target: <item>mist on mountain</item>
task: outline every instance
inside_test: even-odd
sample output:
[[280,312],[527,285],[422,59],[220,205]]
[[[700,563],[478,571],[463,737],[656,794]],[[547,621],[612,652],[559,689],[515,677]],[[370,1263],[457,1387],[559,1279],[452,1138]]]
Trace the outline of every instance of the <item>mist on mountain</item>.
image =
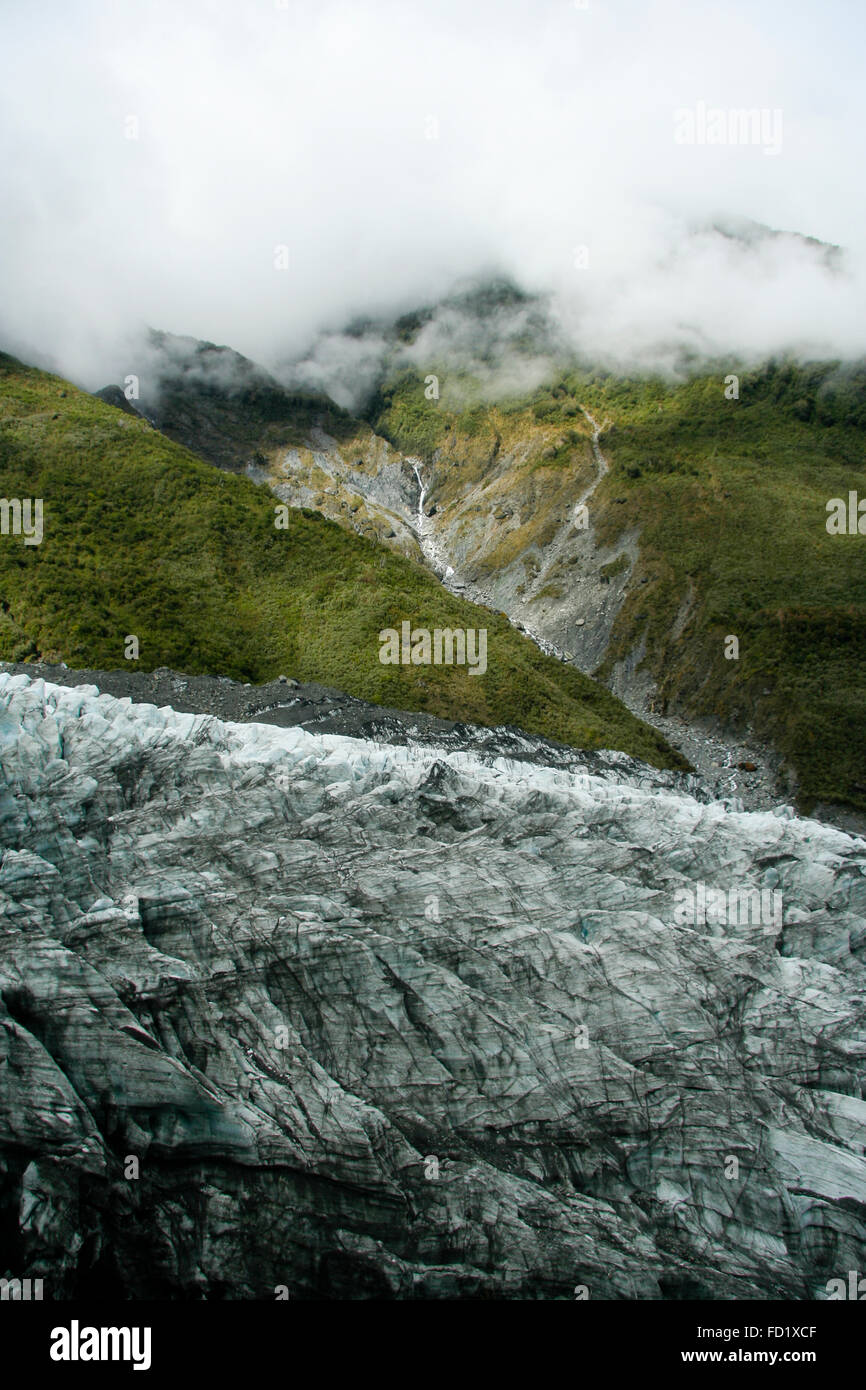
[[[445,0],[432,13],[418,1],[238,6],[225,0],[153,1],[125,25],[92,0],[72,0],[46,23],[40,9],[22,7],[4,17],[6,40],[0,60],[0,197],[6,212],[0,232],[0,346],[96,390],[112,379],[146,324],[232,348],[273,370],[295,362],[298,379],[353,405],[373,387],[383,348],[376,335],[346,331],[353,320],[395,321],[425,306],[441,306],[404,352],[452,354],[457,371],[476,346],[459,312],[445,302],[461,279],[500,276],[547,302],[556,333],[578,350],[627,370],[646,363],[674,366],[681,352],[856,356],[866,348],[862,205],[858,181],[838,174],[859,167],[864,95],[857,64],[864,18],[840,0],[814,14],[777,3],[690,12],[668,0],[653,5],[482,0],[470,8]],[[770,113],[779,128],[776,142],[678,143],[677,112]],[[718,227],[749,222],[804,235],[726,236]],[[536,380],[543,363],[519,351],[513,357],[520,382]],[[510,389],[512,370],[494,362],[484,370],[491,390]],[[525,309],[517,304],[491,327],[518,335]],[[832,261],[806,237],[846,250]]]

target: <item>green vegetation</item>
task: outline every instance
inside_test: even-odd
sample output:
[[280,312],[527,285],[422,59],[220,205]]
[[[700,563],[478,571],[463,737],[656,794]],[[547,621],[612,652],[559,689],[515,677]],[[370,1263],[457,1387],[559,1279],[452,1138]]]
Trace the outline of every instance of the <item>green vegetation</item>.
[[[6,497],[44,498],[44,540],[35,547],[12,535],[0,537],[0,659],[63,661],[74,667],[122,667],[126,634],[140,638],[140,668],[171,667],[259,682],[283,673],[336,686],[374,702],[489,725],[508,723],[578,746],[620,748],[660,766],[684,766],[656,732],[633,717],[605,688],[539,652],[499,615],[449,595],[425,569],[315,514],[290,510],[287,529],[275,529],[276,498],[247,479],[220,472],[139,420],[79,391],[62,380],[0,355],[0,493]],[[420,627],[488,628],[488,671],[479,678],[462,667],[381,665],[377,632],[406,620]]]
[[[440,403],[426,398],[423,377],[408,369],[399,373],[377,392],[366,415],[375,430],[397,446],[404,454],[421,456],[425,461],[430,459],[434,451],[443,444],[449,429],[451,414],[440,407]],[[430,372],[438,374],[434,366]]]
[[[828,801],[866,808],[866,537],[828,535],[826,502],[854,490],[866,498],[866,370],[827,363],[805,365],[777,361],[753,370],[720,363],[717,372],[674,384],[657,379],[625,380],[599,374],[576,373],[563,379],[565,389],[600,418],[615,421],[601,442],[612,468],[594,498],[594,517],[601,541],[609,544],[631,526],[640,529],[640,562],[635,574],[648,582],[633,586],[617,621],[602,676],[646,634],[647,661],[663,698],[694,714],[710,714],[754,729],[773,741],[797,771],[803,809]],[[725,399],[725,376],[739,374],[739,399]],[[739,637],[739,660],[724,659],[725,637]]]
[[613,560],[604,565],[600,568],[599,572],[603,579],[610,580],[616,577],[629,569],[630,563],[628,556],[623,553]]
[[[424,371],[402,371],[382,385],[366,416],[378,436],[433,465],[430,497],[467,537],[491,514],[510,522],[475,561],[479,575],[523,560],[528,576],[537,572],[571,505],[596,474],[581,406],[611,423],[601,442],[612,468],[592,498],[592,520],[600,543],[613,546],[625,532],[637,531],[639,553],[600,676],[645,639],[647,664],[667,704],[693,716],[709,714],[772,740],[798,773],[802,808],[830,801],[866,810],[866,537],[827,534],[826,502],[854,490],[866,499],[866,368],[779,361],[754,369],[723,362],[679,382],[569,368],[542,389],[493,404],[483,401],[478,381],[430,363],[440,380],[441,400],[424,397]],[[45,498],[45,540],[38,548],[0,537],[0,658],[65,660],[72,665],[123,665],[123,636],[138,634],[143,668],[166,665],[260,681],[281,672],[329,683],[374,701],[488,724],[509,723],[581,746],[614,746],[667,765],[677,757],[603,689],[541,654],[497,615],[448,595],[423,568],[309,512],[292,512],[285,532],[274,529],[274,499],[246,479],[221,475],[138,420],[7,358],[0,360],[0,458],[2,495]],[[239,398],[202,388],[195,397],[198,435],[233,467],[259,448],[262,463],[290,443],[303,445],[311,420],[322,422],[322,399],[293,397],[253,375]],[[488,627],[489,672],[476,678],[462,668],[381,666],[376,633],[406,618],[418,626]],[[324,424],[365,472],[376,468],[376,436],[334,406]],[[739,400],[725,398],[725,376],[738,372]],[[544,597],[557,598],[563,575],[550,571]],[[601,569],[608,580],[626,570],[623,555]],[[739,639],[739,659],[725,660],[725,638]]]
[[[441,402],[425,401],[422,374],[404,373],[381,389],[370,419],[398,447],[438,459],[434,501],[455,506],[478,482],[512,505],[523,522],[484,556],[483,569],[497,569],[542,550],[563,519],[566,505],[593,474],[580,405],[612,424],[600,442],[612,468],[592,498],[592,519],[600,542],[613,546],[624,532],[637,528],[640,553],[600,676],[646,638],[646,663],[658,683],[662,700],[690,715],[712,715],[773,741],[797,772],[803,810],[828,801],[866,809],[866,536],[828,535],[826,502],[854,490],[866,499],[866,366],[778,361],[753,369],[728,362],[702,367],[680,383],[653,377],[626,379],[594,370],[565,369],[546,388],[474,411],[471,430],[445,373]],[[725,637],[739,637],[739,660],[725,660]],[[725,398],[725,377],[739,375],[739,399]],[[624,557],[602,568],[609,579],[629,562]],[[504,473],[501,461],[518,440],[521,446]],[[472,399],[464,378],[458,399]]]
[[221,467],[241,472],[250,464],[265,468],[270,457],[286,448],[305,444],[314,425],[339,441],[353,439],[358,422],[322,393],[284,388],[261,367],[228,348],[151,330],[148,341],[157,351],[150,399],[142,401],[142,410],[164,435]]
[[589,444],[590,427],[572,399],[555,400],[555,412],[568,407],[566,429],[560,417],[538,420],[532,410],[536,395],[492,404],[481,401],[478,382],[465,375],[447,375],[440,367],[441,401],[428,401],[424,394],[424,375],[405,369],[382,386],[367,415],[374,429],[405,454],[418,454],[434,468],[429,496],[442,510],[453,504],[462,507],[472,487],[484,485],[484,504],[465,509],[462,524],[500,504],[522,519],[476,561],[478,572],[498,573],[535,547],[541,549],[553,539],[569,510],[576,491],[587,485],[596,473]]

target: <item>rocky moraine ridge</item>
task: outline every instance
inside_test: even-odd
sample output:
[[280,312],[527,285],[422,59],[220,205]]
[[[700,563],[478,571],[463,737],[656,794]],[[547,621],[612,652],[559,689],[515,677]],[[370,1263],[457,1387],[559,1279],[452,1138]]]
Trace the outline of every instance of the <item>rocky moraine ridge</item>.
[[[357,1298],[824,1299],[829,1280],[866,1267],[866,989],[866,842],[786,809],[748,813],[690,795],[682,781],[613,753],[581,761],[505,757],[495,748],[400,744],[186,713],[0,672],[2,862],[0,866],[0,1273],[45,1280],[45,1297],[272,1299],[280,1288],[294,1298]],[[781,897],[781,921],[682,921],[676,903],[698,887],[768,889]]]

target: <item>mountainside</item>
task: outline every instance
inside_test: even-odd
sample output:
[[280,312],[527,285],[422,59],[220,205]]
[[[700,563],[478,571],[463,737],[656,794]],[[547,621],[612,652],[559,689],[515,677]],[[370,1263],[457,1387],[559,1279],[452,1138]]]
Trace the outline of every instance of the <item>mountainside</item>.
[[[619,756],[585,767],[544,767],[471,751],[397,747],[174,712],[0,673],[0,761],[3,770],[0,953],[0,1158],[5,1264],[20,1277],[45,1278],[47,1298],[362,1298],[821,1299],[866,1258],[863,1062],[866,843],[789,813],[737,814],[676,792],[671,777]],[[743,912],[737,893],[760,900]]]
[[[389,323],[362,323],[284,372],[288,386],[230,349],[152,332],[142,349],[139,406],[151,423],[213,463],[266,485],[290,507],[316,513],[433,571],[449,591],[496,611],[569,667],[594,675],[692,757],[720,796],[740,795],[756,806],[783,794],[805,809],[841,819],[866,812],[866,554],[860,534],[828,534],[828,503],[866,495],[866,368],[862,364],[773,362],[757,366],[680,360],[681,377],[624,377],[578,364],[562,366],[565,345],[546,304],[495,280]],[[566,741],[576,741],[563,719],[538,725],[538,701],[478,700],[480,682],[464,679],[456,705],[447,706],[438,670],[370,669],[369,648],[359,662],[338,662],[322,654],[301,674],[392,705],[489,723],[506,720]],[[324,394],[325,362],[345,359],[367,383],[363,418],[351,414]],[[155,660],[193,670],[180,644]],[[76,664],[106,664],[105,649],[80,654]],[[221,653],[212,668],[241,674]],[[34,655],[19,644],[0,655]],[[758,227],[753,240],[779,235]],[[521,394],[516,385],[543,379]]]
[[[759,805],[778,794],[837,819],[866,812],[866,551],[861,536],[827,533],[830,499],[866,498],[866,364],[837,362],[740,364],[679,352],[668,375],[624,375],[576,361],[550,303],[494,278],[394,320],[361,321],[314,344],[306,357],[280,369],[285,385],[229,349],[152,333],[142,354],[147,417],[211,461],[246,473],[295,508],[309,508],[428,567],[450,591],[502,612],[545,651],[604,681],[629,707],[681,744],[721,795],[742,795]],[[844,269],[839,248],[751,223],[728,222],[701,231],[759,257],[765,244],[782,241],[804,249],[837,275]],[[326,388],[354,407],[354,415],[328,398]]]
[[[82,667],[123,667],[131,636],[140,644],[132,669],[165,666],[259,682],[283,674],[336,687],[378,704],[492,726],[508,724],[576,746],[619,748],[663,767],[686,765],[658,733],[633,717],[605,688],[544,655],[497,614],[448,594],[427,570],[308,511],[281,509],[265,488],[207,465],[139,419],[89,396],[60,379],[0,356],[0,490],[5,498],[43,500],[45,532],[37,545],[14,533],[0,539],[0,659],[61,661]],[[379,632],[405,624],[409,630],[487,632],[485,666],[453,663],[382,664]]]
[[866,1300],[866,239],[858,204],[864,23],[853,4],[706,7],[572,0],[470,4],[153,0],[127,14],[107,0],[4,6],[0,53],[0,1323],[5,1365],[92,1364],[226,1382],[295,1371],[301,1301],[310,1345],[318,1306],[364,1303],[364,1323],[402,1321],[401,1304],[570,1302],[571,1359],[615,1378],[690,1365],[812,1365],[827,1383],[856,1367],[862,1332],[853,1303]]
[[[772,366],[739,372],[739,399],[725,398],[725,369],[674,384],[655,379],[628,381],[585,371],[566,374],[528,401],[478,407],[475,418],[424,401],[422,379],[405,376],[383,394],[374,425],[402,448],[422,455],[435,542],[469,595],[501,609],[587,670],[596,671],[636,708],[712,717],[723,726],[748,728],[777,747],[795,772],[803,807],[826,801],[866,808],[866,549],[861,535],[827,534],[827,505],[831,498],[866,497],[866,370],[830,364]],[[590,453],[585,411],[598,427],[596,458]],[[575,525],[575,503],[587,505],[586,526]],[[725,657],[728,637],[738,638],[738,656]]]
[[284,389],[264,368],[227,347],[150,329],[136,354],[136,388],[140,412],[165,435],[229,471],[241,472],[257,459],[264,461],[260,450],[304,441],[310,428],[326,428],[333,434],[350,434],[355,427],[351,417],[322,392]]
[[[767,746],[783,764],[778,783],[805,808],[866,810],[866,551],[860,534],[828,534],[828,502],[866,496],[866,365],[835,362],[742,364],[680,359],[680,376],[623,376],[576,363],[561,365],[565,349],[544,304],[497,282],[387,324],[366,324],[292,368],[295,381],[324,381],[329,352],[366,366],[365,419],[342,414],[332,430],[321,415],[286,444],[251,427],[245,470],[293,506],[307,507],[429,566],[452,591],[506,613],[515,627],[533,634],[542,648],[603,679],[637,713],[668,727],[664,717],[675,714],[719,737]],[[206,456],[210,422],[188,441]],[[781,235],[760,228],[736,234],[758,242]],[[814,245],[835,266],[835,249]]]

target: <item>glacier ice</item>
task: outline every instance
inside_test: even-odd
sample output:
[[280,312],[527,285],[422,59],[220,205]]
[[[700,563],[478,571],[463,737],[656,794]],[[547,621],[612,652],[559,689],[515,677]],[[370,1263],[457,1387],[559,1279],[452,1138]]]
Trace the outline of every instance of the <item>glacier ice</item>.
[[[19,1277],[44,1277],[51,1298],[108,1290],[111,1296],[270,1298],[279,1284],[303,1296],[571,1298],[580,1284],[595,1298],[826,1298],[827,1281],[866,1264],[866,1104],[863,1100],[866,843],[822,823],[699,801],[671,777],[617,756],[557,768],[464,750],[398,746],[257,724],[235,724],[0,673],[0,910],[0,1094],[3,1221],[16,1227],[15,1248],[1,1260]],[[696,885],[780,892],[783,924],[677,924],[677,891]],[[128,1157],[138,1158],[139,1178],[124,1177]]]

